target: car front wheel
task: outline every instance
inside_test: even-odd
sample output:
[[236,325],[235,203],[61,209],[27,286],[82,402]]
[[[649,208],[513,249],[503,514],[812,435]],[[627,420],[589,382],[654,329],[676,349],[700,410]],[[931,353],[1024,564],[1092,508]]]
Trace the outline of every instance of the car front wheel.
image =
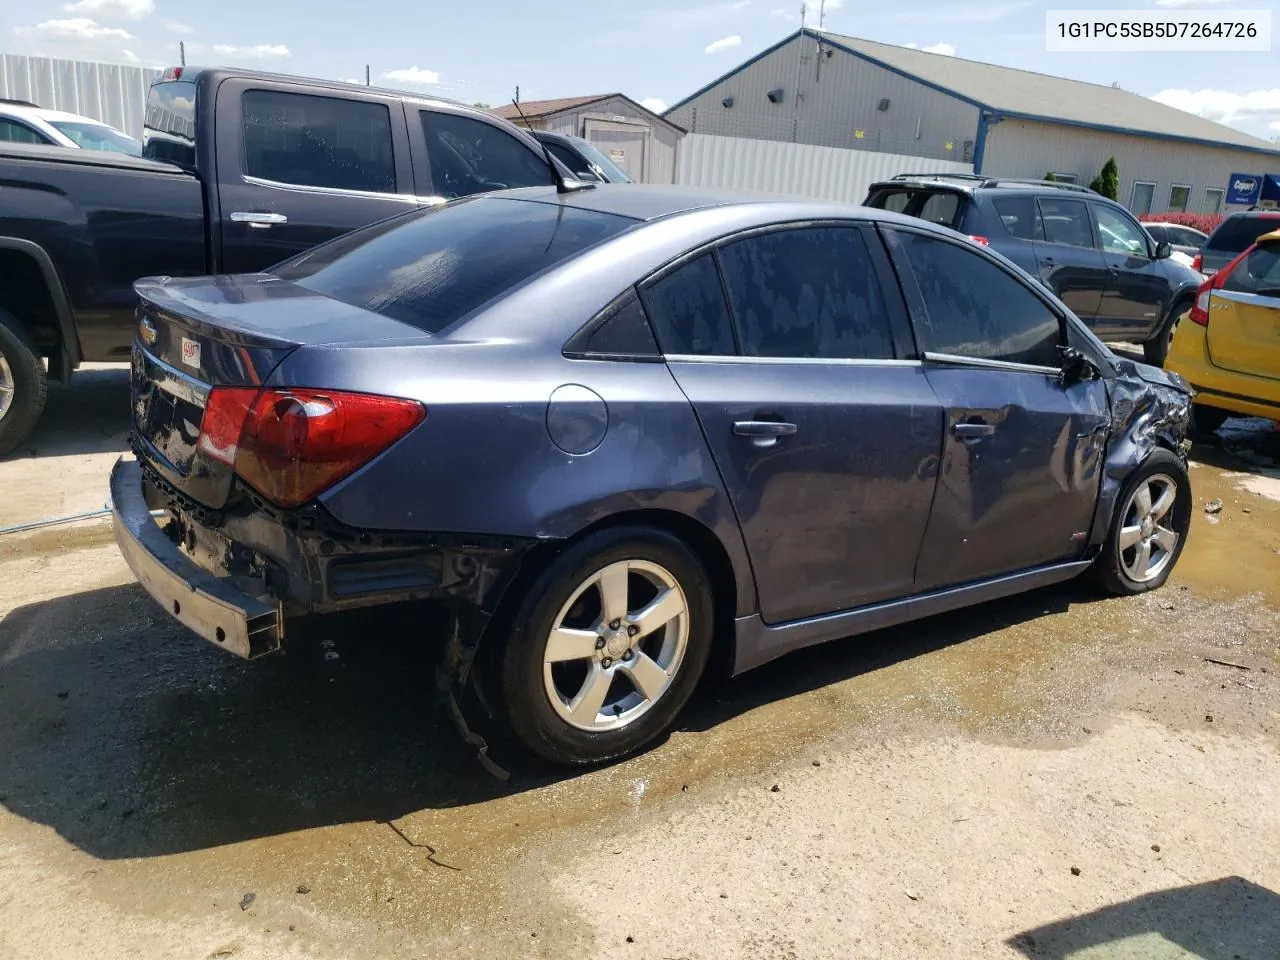
[[712,642],[713,602],[707,573],[696,555],[676,537],[655,529],[617,528],[591,535],[559,555],[530,585],[517,609],[501,663],[502,698],[512,734],[534,754],[559,765],[583,765],[613,760],[641,749],[668,730],[692,693],[705,668]]
[[1153,452],[1130,477],[1122,488],[1107,539],[1095,569],[1098,578],[1104,588],[1115,595],[1131,595],[1158,589],[1169,577],[1185,544],[1191,520],[1191,493],[1188,473],[1182,461],[1170,451],[1160,449]]

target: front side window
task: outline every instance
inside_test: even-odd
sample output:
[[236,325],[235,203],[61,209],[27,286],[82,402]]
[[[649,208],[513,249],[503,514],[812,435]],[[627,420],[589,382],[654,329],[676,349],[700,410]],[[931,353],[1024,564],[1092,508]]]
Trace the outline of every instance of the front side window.
[[1172,240],[1180,245],[1199,248],[1204,242],[1205,237],[1192,230],[1184,228],[1178,228],[1173,231],[1174,235]]
[[390,115],[385,104],[348,99],[251,89],[242,95],[245,174],[279,183],[313,187],[394,193],[396,186]]
[[1083,201],[1052,198],[1041,198],[1038,202],[1043,224],[1045,239],[1051,243],[1082,247],[1093,247],[1094,243],[1086,206]]
[[1056,368],[1059,364],[1058,346],[1062,343],[1062,325],[1058,316],[1022,283],[980,254],[953,243],[912,233],[900,233],[902,247],[923,298],[927,317],[920,334],[926,352]]
[[421,116],[434,193],[450,199],[482,192],[512,188],[548,185],[553,182],[546,159],[498,126],[479,120],[451,113],[423,110]]
[[1133,187],[1129,208],[1136,216],[1142,216],[1151,213],[1154,198],[1155,182],[1137,181]]
[[714,257],[707,252],[645,286],[642,290],[642,301],[661,348],[665,354],[704,355],[724,356],[737,354],[728,307]]
[[783,358],[842,358],[887,359],[895,357],[886,304],[862,230],[843,227],[780,230],[728,243],[718,251],[744,356]]
[[1097,220],[1103,250],[1109,253],[1115,253],[1131,256],[1147,257],[1149,253],[1148,243],[1142,230],[1138,225],[1111,208],[1095,204],[1094,209]]
[[24,124],[4,118],[0,118],[0,142],[35,144],[50,144],[50,140]]

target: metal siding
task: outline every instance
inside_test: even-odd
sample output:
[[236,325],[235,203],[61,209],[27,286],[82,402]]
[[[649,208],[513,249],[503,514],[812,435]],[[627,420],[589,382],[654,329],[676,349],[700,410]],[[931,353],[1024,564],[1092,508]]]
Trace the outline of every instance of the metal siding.
[[770,192],[861,204],[871,183],[926,166],[932,171],[972,173],[972,165],[893,154],[745,138],[734,138],[690,133],[681,141],[676,182],[685,185]]
[[[667,119],[697,134],[790,142],[963,162],[966,141],[976,141],[978,108],[837,49],[829,58],[823,55],[819,74],[816,39],[803,35],[762,57],[667,114]],[[782,103],[772,105],[767,98],[768,90],[783,88]],[[876,106],[884,97],[890,100],[889,110],[882,112]],[[732,95],[735,106],[726,110],[721,100]],[[854,131],[865,133],[859,140]]]
[[1280,171],[1280,163],[1255,152],[1164,141],[1135,135],[1120,135],[1024,120],[1005,120],[989,126],[982,173],[992,175],[1041,178],[1046,172],[1075,173],[1080,183],[1088,185],[1109,158],[1115,156],[1120,179],[1118,201],[1128,206],[1135,180],[1156,182],[1152,213],[1166,213],[1170,186],[1175,183],[1192,185],[1190,212],[1201,212],[1206,187],[1225,188],[1232,172],[1264,173]]
[[146,97],[149,86],[161,76],[161,71],[138,67],[85,61],[9,55],[0,55],[0,98],[28,100],[44,108],[78,114],[101,121],[141,140]]
[[552,132],[583,137],[585,117],[604,119],[614,115],[642,122],[648,127],[649,135],[646,147],[645,172],[641,182],[650,183],[672,183],[675,175],[677,146],[682,136],[679,132],[654,121],[653,117],[637,109],[624,98],[614,97],[547,117],[542,128]]

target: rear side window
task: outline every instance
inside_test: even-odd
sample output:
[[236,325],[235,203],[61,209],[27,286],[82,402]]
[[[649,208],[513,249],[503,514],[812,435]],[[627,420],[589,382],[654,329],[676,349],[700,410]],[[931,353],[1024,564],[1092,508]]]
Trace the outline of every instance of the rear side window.
[[995,198],[992,202],[999,218],[1005,229],[1010,235],[1026,240],[1041,240],[1045,239],[1038,206],[1034,196],[1007,196]]
[[1205,245],[1205,249],[1237,254],[1242,252],[1255,242],[1259,237],[1280,227],[1280,216],[1269,217],[1245,216],[1226,219],[1213,231]]
[[195,167],[195,116],[197,96],[197,84],[187,81],[167,81],[152,85],[148,92],[145,111],[143,139],[143,155],[148,158],[176,163],[189,167]]
[[707,355],[725,356],[737,354],[729,312],[716,263],[712,255],[707,252],[643,287],[641,293],[644,306],[664,354]]
[[1047,242],[1083,247],[1093,247],[1094,243],[1087,208],[1083,201],[1052,198],[1039,198],[1038,203],[1042,219],[1044,235]]
[[1280,297],[1280,242],[1273,242],[1258,247],[1249,253],[1240,264],[1235,267],[1223,283],[1223,290]]
[[957,192],[921,189],[886,189],[878,192],[870,198],[867,206],[889,210],[952,228],[957,227],[965,204],[962,196]]
[[284,263],[271,272],[322,295],[398,320],[430,333],[438,333],[476,309],[501,296],[539,273],[615,236],[635,223],[629,219],[570,207],[488,198],[475,198],[420,210],[360,229]]
[[0,118],[0,142],[35,144],[48,144],[53,142],[24,124],[4,118]]
[[449,199],[500,189],[547,185],[553,182],[546,159],[519,141],[510,133],[493,124],[456,114],[424,110],[420,114],[425,138],[434,193]]
[[926,352],[1051,367],[1059,366],[1058,347],[1062,341],[1061,320],[1022,283],[980,255],[955,244],[902,231],[898,235],[924,301],[928,321],[920,332]]
[[251,89],[242,95],[242,108],[246,174],[274,182],[315,187],[393,193],[396,189],[390,117],[387,105],[356,100]]
[[728,243],[718,251],[744,356],[784,358],[844,358],[891,359],[894,355],[886,304],[862,231],[856,228],[826,227],[782,230]]

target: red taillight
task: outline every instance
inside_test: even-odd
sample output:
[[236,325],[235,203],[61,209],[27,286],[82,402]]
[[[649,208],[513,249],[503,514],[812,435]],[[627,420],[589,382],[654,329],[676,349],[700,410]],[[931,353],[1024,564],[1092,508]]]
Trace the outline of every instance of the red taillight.
[[304,503],[347,476],[404,436],[425,417],[425,408],[415,401],[374,395],[309,389],[214,388],[210,393],[202,423],[199,448],[210,457],[233,466],[237,475],[274,503],[288,507]]
[[176,67],[171,67],[165,70],[162,79],[166,81],[180,79],[183,73],[184,68],[180,66]]
[[[1240,254],[1203,283],[1198,291],[1195,303],[1190,311],[1189,319],[1196,324],[1207,327],[1209,323],[1209,307],[1213,291],[1222,288],[1235,267],[1257,246],[1254,244]],[[1197,256],[1196,260],[1197,268],[1201,261],[1201,257]]]
[[987,246],[989,245],[989,239],[983,236],[971,235],[968,238],[980,245]]
[[1203,254],[1199,251],[1193,259],[1192,268],[1198,272],[1202,272],[1203,262]]

